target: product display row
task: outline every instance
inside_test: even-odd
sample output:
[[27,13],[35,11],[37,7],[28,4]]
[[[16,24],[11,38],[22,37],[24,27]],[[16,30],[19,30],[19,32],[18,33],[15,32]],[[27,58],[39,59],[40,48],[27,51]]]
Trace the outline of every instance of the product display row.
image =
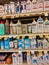
[[[37,22],[34,18],[32,21],[32,23],[27,23],[29,20],[25,22],[28,24],[22,24],[20,19],[19,21],[18,19],[18,23],[16,20],[17,23],[14,23],[11,19],[10,23],[7,19],[6,21],[7,22],[5,22],[1,20],[0,23],[0,35],[11,34],[11,35],[14,34],[27,34],[31,33],[29,34],[34,33],[32,34],[37,33],[49,33],[49,21],[47,17],[46,17],[44,21],[42,17],[41,19],[41,15],[37,20]],[[23,22],[23,21],[22,20],[22,22]]]
[[39,65],[46,65],[44,64],[49,65],[49,51],[30,51],[24,52],[18,51],[20,52],[12,53],[0,53],[0,64],[10,64],[15,65],[13,64],[17,65],[26,63],[26,64]]
[[46,37],[41,38],[38,36],[35,38],[29,39],[27,35],[25,38],[20,37],[18,40],[16,37],[12,38],[14,37],[9,38],[11,37],[7,38],[4,38],[0,39],[0,50],[7,50],[14,49],[12,50],[17,49],[23,49],[21,50],[28,49],[49,49],[49,38],[44,38]]
[[8,14],[21,13],[33,12],[42,11],[49,11],[49,0],[22,0],[20,1],[16,1],[16,4],[15,2],[11,2],[8,4],[4,4],[4,6],[2,5],[0,5],[0,12],[1,16],[3,14]]

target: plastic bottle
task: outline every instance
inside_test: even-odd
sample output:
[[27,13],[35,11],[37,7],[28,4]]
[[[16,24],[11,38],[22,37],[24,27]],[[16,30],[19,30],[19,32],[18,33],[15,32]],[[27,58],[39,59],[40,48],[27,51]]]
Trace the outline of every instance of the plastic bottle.
[[36,47],[36,39],[34,38],[32,39],[31,40],[31,49],[37,48]]
[[31,1],[29,0],[27,0],[26,6],[26,10],[27,12],[31,12]]
[[29,24],[27,24],[27,33],[32,33],[32,30],[31,23]]
[[10,48],[10,43],[9,45],[10,40],[9,39],[5,37],[6,38],[4,38],[5,50],[9,50]]
[[41,17],[40,15],[37,21],[38,23],[38,33],[43,33],[44,32],[44,28],[43,19]]
[[21,12],[20,8],[20,4],[18,0],[16,8],[16,12],[19,13]]
[[1,50],[4,50],[4,39],[3,37],[0,41],[1,46]]
[[17,34],[21,34],[22,33],[22,29],[21,24],[19,19],[17,23],[16,26],[17,24],[16,30],[17,28]]
[[31,45],[31,40],[30,39],[26,37],[25,40],[25,49],[30,49]]
[[21,65],[23,63],[22,58],[22,52],[20,50],[18,53],[18,65],[20,64]]
[[14,38],[14,42],[13,40],[14,48],[14,49],[18,49],[18,41],[15,35]]
[[37,21],[36,23],[35,19],[33,19],[32,26],[32,33],[37,33]]
[[46,17],[44,24],[44,32],[47,33],[49,32],[49,21]]
[[43,49],[48,49],[49,45],[47,44],[49,44],[47,40],[46,39],[45,37],[42,41],[43,45]]
[[26,1],[23,1],[22,3],[21,1],[22,9],[21,13],[26,13]]
[[13,60],[12,64],[14,65],[17,65],[18,63],[18,53],[13,53],[12,56],[12,62]]
[[13,24],[11,20],[10,25],[10,34],[13,34]]
[[27,51],[27,64],[31,64],[30,52],[31,51]]
[[13,14],[16,12],[15,7],[15,2],[10,2],[11,12]]
[[12,36],[9,44],[10,44],[10,49],[13,49],[14,47],[13,39]]
[[18,41],[18,48],[20,49],[24,49],[25,48],[25,44],[24,39],[20,38]]
[[8,20],[6,20],[5,25],[5,32],[6,34],[10,34],[10,25]]
[[4,35],[5,33],[5,28],[4,21],[0,21],[0,35]]

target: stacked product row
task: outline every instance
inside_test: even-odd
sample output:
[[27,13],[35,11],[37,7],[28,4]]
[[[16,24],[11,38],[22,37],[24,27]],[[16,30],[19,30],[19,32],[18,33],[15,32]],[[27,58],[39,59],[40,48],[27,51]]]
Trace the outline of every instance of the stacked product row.
[[30,51],[24,52],[18,51],[20,52],[12,53],[0,53],[0,64],[10,64],[15,65],[13,64],[17,65],[24,64],[24,63],[36,65],[46,65],[44,64],[49,65],[49,51]]
[[16,49],[14,50],[19,49],[24,49],[22,50],[27,49],[49,49],[49,38],[44,38],[46,37],[41,38],[38,36],[35,38],[31,38],[33,39],[28,38],[28,36],[27,36],[24,38],[20,37],[18,40],[16,37],[12,37],[6,38],[7,37],[0,39],[0,49],[3,50],[7,50],[14,49],[12,50]]
[[8,4],[4,4],[4,6],[0,5],[0,14],[8,14],[21,13],[33,12],[42,11],[49,11],[49,0],[31,0],[33,1],[29,0],[20,0],[22,1],[18,1],[15,3],[16,2],[11,2]]
[[[29,34],[34,33],[49,33],[49,22],[48,18],[44,18],[46,19],[44,21],[42,17],[41,19],[41,15],[37,20],[37,22],[34,18],[32,23],[27,23],[28,21],[25,22],[28,24],[22,24],[20,21],[22,20],[18,20],[18,21],[19,22],[15,23],[12,21],[8,22],[10,21],[6,20],[5,24],[4,21],[0,21],[0,35],[8,34],[12,34],[10,35],[15,34],[27,34],[31,33]],[[22,22],[23,22],[24,21],[22,21]]]

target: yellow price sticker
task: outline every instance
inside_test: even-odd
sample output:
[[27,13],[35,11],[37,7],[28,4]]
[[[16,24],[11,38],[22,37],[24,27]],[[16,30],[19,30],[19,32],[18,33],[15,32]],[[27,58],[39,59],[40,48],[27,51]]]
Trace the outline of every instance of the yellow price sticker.
[[40,51],[39,53],[40,57],[42,55],[42,51]]
[[40,38],[43,38],[43,35],[40,35]]
[[29,36],[29,39],[32,39],[33,37],[34,36]]
[[7,40],[8,37],[5,37],[4,40]]
[[27,51],[27,56],[30,56],[30,51]]
[[14,17],[15,16],[11,16],[12,20]]
[[36,38],[36,35],[35,35],[33,36],[32,37],[32,38]]
[[6,19],[6,16],[5,15],[1,18]]
[[47,38],[49,37],[48,35],[47,35],[44,36]]
[[3,38],[1,37],[0,37],[1,40]]
[[19,39],[19,36],[17,36],[17,39]]
[[22,36],[22,38],[25,38],[25,36]]

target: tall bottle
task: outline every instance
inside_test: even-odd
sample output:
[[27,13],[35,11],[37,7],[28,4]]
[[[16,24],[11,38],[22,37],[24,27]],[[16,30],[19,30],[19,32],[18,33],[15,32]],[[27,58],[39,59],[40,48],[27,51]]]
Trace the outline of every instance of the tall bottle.
[[0,35],[4,35],[5,33],[5,28],[4,21],[0,21]]
[[38,23],[38,33],[43,33],[44,31],[44,26],[43,19],[41,17],[40,15],[37,21]]
[[31,64],[30,52],[31,51],[27,51],[27,64]]
[[6,20],[5,25],[5,32],[6,34],[10,34],[10,25],[8,20]]
[[14,38],[13,45],[14,43],[14,49],[18,49],[18,42],[16,36],[12,37]]
[[19,51],[18,56],[18,65],[20,64],[21,65],[23,62],[22,57],[22,53],[23,52]]
[[4,50],[4,39],[3,37],[0,41],[1,50]]
[[9,44],[10,44],[10,49],[13,49],[14,47],[13,39],[12,36]]
[[44,31],[45,33],[49,33],[49,21],[46,17],[44,24]]
[[31,23],[29,24],[27,24],[27,33],[32,33],[32,30]]
[[27,0],[26,7],[27,12],[31,12],[31,1],[29,0]]
[[18,63],[18,53],[13,53],[12,56],[12,62],[13,60],[12,64],[14,65],[17,65]]
[[10,34],[13,34],[13,22],[11,20],[10,25]]
[[16,34],[17,32],[16,27],[17,25],[13,23],[13,34]]
[[20,13],[20,2],[19,1],[17,2],[16,11],[18,13]]
[[10,2],[11,12],[13,14],[16,12],[15,7],[15,2]]
[[8,38],[4,37],[6,38],[4,38],[5,50],[9,50],[10,49],[10,45],[9,42],[10,42]]
[[22,9],[21,13],[26,13],[26,1],[22,1],[21,4],[22,5]]
[[33,19],[32,26],[32,33],[37,33],[37,21],[36,23],[35,19]]
[[20,20],[18,20],[16,30],[17,28],[17,34],[21,34],[22,33],[22,29],[21,25]]

